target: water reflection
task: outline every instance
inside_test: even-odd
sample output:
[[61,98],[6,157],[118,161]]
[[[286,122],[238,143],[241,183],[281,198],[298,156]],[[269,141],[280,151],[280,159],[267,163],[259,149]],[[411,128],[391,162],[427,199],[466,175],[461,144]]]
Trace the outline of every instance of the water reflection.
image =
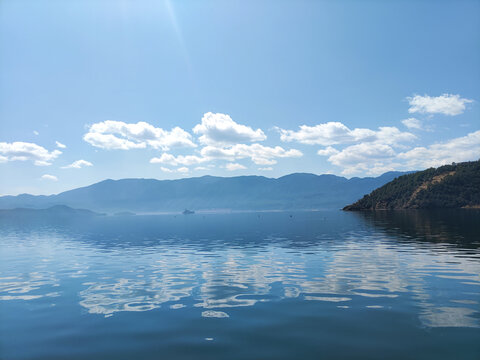
[[15,276],[5,276],[0,278],[0,300],[32,300],[44,297],[54,297],[59,296],[59,292],[53,291],[55,287],[59,286],[58,282],[54,274],[50,272],[40,271],[18,274]]
[[477,224],[480,218],[480,210],[474,209],[446,209],[444,210],[415,210],[381,211],[353,212],[354,216],[358,217],[370,224],[396,236],[400,240],[411,239],[417,241],[423,241],[456,245],[465,249],[478,249],[480,246],[480,240]]
[[476,222],[480,218],[476,212],[437,213],[433,212],[376,212],[357,214],[336,212],[332,213],[295,213],[292,217],[284,213],[214,215],[176,218],[165,216],[134,217],[127,219],[104,218],[81,223],[69,222],[68,226],[37,225],[30,227],[3,227],[1,236],[0,301],[33,301],[42,297],[63,297],[67,289],[74,287],[78,304],[89,313],[109,317],[122,312],[144,312],[164,307],[176,311],[199,308],[201,317],[229,318],[229,308],[253,307],[260,302],[294,301],[297,306],[303,302],[333,303],[340,310],[365,309],[384,311],[400,309],[414,313],[425,327],[479,327],[480,267]]

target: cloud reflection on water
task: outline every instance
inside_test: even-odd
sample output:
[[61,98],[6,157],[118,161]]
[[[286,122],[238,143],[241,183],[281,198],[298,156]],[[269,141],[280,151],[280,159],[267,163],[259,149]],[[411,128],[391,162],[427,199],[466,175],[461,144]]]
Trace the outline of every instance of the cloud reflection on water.
[[[201,317],[228,317],[228,313],[222,309],[253,306],[259,302],[281,301],[288,298],[294,301],[313,301],[337,303],[339,309],[365,308],[382,310],[395,307],[398,301],[406,302],[418,308],[418,319],[426,327],[479,327],[478,304],[480,297],[480,263],[476,249],[458,246],[458,238],[452,243],[423,241],[422,234],[417,232],[416,240],[404,228],[406,218],[402,215],[401,227],[394,221],[385,226],[385,219],[362,228],[356,223],[342,233],[321,232],[317,227],[308,234],[303,234],[305,223],[300,223],[283,237],[269,228],[254,234],[258,239],[251,246],[241,246],[241,240],[209,243],[198,238],[190,238],[162,241],[145,236],[147,245],[115,246],[105,248],[103,241],[99,245],[85,240],[79,241],[65,235],[54,237],[49,231],[36,239],[35,246],[53,251],[47,262],[30,255],[35,261],[27,257],[32,271],[25,273],[8,271],[8,276],[0,277],[0,300],[34,300],[43,297],[60,296],[63,285],[81,277],[83,281],[77,291],[80,305],[90,313],[108,317],[120,312],[150,311],[165,305],[171,309],[180,311],[186,307],[205,309],[201,313]],[[28,242],[20,245],[21,251],[27,252],[34,246]],[[244,239],[244,234],[237,234],[235,227],[230,236]],[[18,253],[19,248],[9,247],[9,254]],[[428,232],[434,231],[434,224],[429,223]],[[294,236],[296,230],[302,235],[299,239]],[[448,233],[443,233],[442,239],[449,238]],[[346,220],[351,214],[341,214]],[[414,227],[420,227],[416,218]],[[252,244],[248,238],[246,244]]]

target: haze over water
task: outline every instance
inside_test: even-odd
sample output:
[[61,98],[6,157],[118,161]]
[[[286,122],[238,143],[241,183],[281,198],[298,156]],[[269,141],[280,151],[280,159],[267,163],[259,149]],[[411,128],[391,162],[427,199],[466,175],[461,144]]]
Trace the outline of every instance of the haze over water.
[[15,223],[0,218],[0,359],[121,359],[186,358],[270,359],[367,358],[478,359],[480,355],[480,241],[478,234],[479,211],[408,211],[371,213],[319,212],[302,212],[104,217],[55,222],[39,219]]

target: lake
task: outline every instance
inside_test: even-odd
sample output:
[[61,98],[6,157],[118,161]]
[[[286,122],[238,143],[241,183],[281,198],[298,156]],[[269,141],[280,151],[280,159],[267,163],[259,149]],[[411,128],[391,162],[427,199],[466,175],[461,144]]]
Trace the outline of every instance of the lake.
[[56,221],[37,219],[12,221],[0,218],[0,359],[351,359],[480,359],[480,212],[475,210],[456,211],[410,211],[355,213],[337,211],[313,212],[282,212],[104,217]]

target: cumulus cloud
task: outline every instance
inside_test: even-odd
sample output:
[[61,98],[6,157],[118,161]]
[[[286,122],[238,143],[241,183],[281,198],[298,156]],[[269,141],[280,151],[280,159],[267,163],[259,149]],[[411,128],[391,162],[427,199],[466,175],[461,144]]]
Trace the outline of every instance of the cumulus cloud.
[[57,147],[60,148],[64,149],[65,147],[66,149],[66,145],[63,144],[58,141],[55,142]]
[[170,132],[161,128],[157,128],[147,122],[130,123],[108,120],[102,122],[96,123],[90,126],[88,133],[84,135],[83,139],[87,142],[96,147],[107,149],[116,149],[125,150],[151,147],[157,149],[168,150],[173,147],[196,147],[190,134],[184,130],[178,127],[173,128]]
[[338,166],[345,167],[349,165],[356,165],[354,164],[369,162],[374,160],[390,158],[395,156],[395,152],[391,146],[385,144],[371,143],[362,143],[360,144],[350,146],[337,153],[330,156],[328,160],[333,164]]
[[422,122],[419,120],[415,118],[409,118],[402,120],[402,122],[407,128],[412,129],[422,130],[423,129]]
[[225,166],[225,168],[229,171],[234,171],[239,170],[246,169],[246,167],[238,163],[227,163]]
[[202,163],[210,160],[204,157],[200,157],[195,155],[189,155],[185,156],[181,155],[177,156],[167,153],[163,153],[160,157],[155,157],[150,160],[150,163],[155,164],[157,163],[170,165],[173,166],[184,165],[189,166]]
[[289,142],[296,141],[304,144],[315,145],[329,146],[337,144],[345,144],[359,142],[381,142],[389,144],[396,144],[402,142],[415,140],[416,136],[410,133],[401,131],[395,127],[381,127],[377,130],[362,128],[349,129],[347,126],[340,122],[328,122],[313,126],[301,125],[298,131],[276,128],[280,133],[280,139],[285,142]]
[[255,130],[248,126],[239,124],[232,120],[230,116],[226,114],[207,112],[202,118],[201,123],[196,125],[193,129],[194,134],[200,135],[199,140],[202,144],[209,145],[223,145],[234,144],[244,142],[249,142],[262,141],[266,139],[264,132],[260,129]]
[[62,169],[67,169],[74,168],[79,169],[83,167],[93,166],[94,165],[90,162],[82,159],[80,160],[74,161],[73,163],[66,166],[63,166]]
[[160,169],[162,172],[169,173],[187,173],[189,172],[189,168],[185,167],[180,167],[176,169],[173,169],[165,167],[160,167]]
[[44,180],[54,181],[58,181],[58,178],[56,176],[48,174],[45,174],[41,176],[41,179]]
[[186,167],[179,167],[181,168],[177,168],[176,171],[180,173],[185,173],[189,172],[189,169]]
[[199,167],[195,167],[194,170],[197,171],[201,171],[208,170],[208,168],[203,166],[197,166]]
[[[301,125],[297,131],[279,129],[281,140],[287,142],[294,141],[306,144],[325,146],[318,150],[317,155],[325,156],[330,163],[341,168],[344,175],[358,174],[376,175],[381,172],[392,170],[390,163],[392,158],[395,158],[397,149],[406,149],[405,143],[418,139],[414,134],[400,130],[396,127],[383,126],[375,130],[364,128],[357,128],[351,129],[339,122],[328,122],[313,126]],[[386,162],[390,164],[385,166]]]
[[36,166],[49,166],[53,160],[57,158],[62,152],[58,150],[49,151],[43,147],[36,144],[35,143],[19,142],[8,143],[4,142],[0,142],[0,154],[1,158],[0,161],[4,162],[9,161],[33,161]]
[[330,156],[339,153],[339,151],[334,148],[330,146],[326,147],[328,148],[318,150],[317,154],[321,156]]
[[213,159],[223,159],[231,161],[239,159],[250,158],[256,165],[272,165],[277,162],[274,158],[290,158],[301,157],[303,154],[298,150],[294,149],[286,150],[279,146],[273,147],[264,146],[259,144],[253,144],[249,145],[245,144],[237,144],[230,147],[222,148],[224,147],[207,146],[201,149],[200,153],[203,157]]
[[406,167],[413,169],[421,169],[431,167],[436,167],[454,162],[460,162],[480,159],[480,130],[461,137],[452,139],[448,141],[431,145],[427,147],[417,147],[408,151],[398,154],[398,159],[406,161]]
[[462,114],[465,110],[467,104],[473,102],[473,100],[462,98],[458,95],[448,94],[444,94],[440,96],[434,97],[426,95],[423,96],[417,95],[407,98],[410,108],[408,109],[409,113],[436,114],[443,114],[452,116]]
[[349,146],[342,150],[335,152],[331,151],[331,155],[326,154],[330,152],[325,150],[325,156],[329,156],[328,161],[332,164],[342,168],[342,175],[370,175],[375,176],[388,171],[399,170],[417,170],[432,167],[436,167],[454,162],[460,162],[480,159],[480,131],[476,131],[465,136],[449,140],[445,142],[433,144],[426,147],[416,147],[407,151],[397,153],[393,147],[387,144],[375,143],[362,143]]
[[149,162],[153,164],[163,164],[173,166],[177,166],[182,165],[187,166],[196,165],[216,160],[234,161],[241,159],[250,158],[256,165],[272,165],[277,163],[276,158],[285,158],[300,157],[304,154],[295,149],[286,150],[279,146],[273,147],[269,147],[258,144],[237,144],[229,147],[206,146],[200,150],[200,156],[196,155],[180,155],[176,156],[172,154],[164,153],[159,157],[154,157]]
[[327,156],[330,163],[343,169],[342,174],[347,176],[356,174],[361,175],[378,175],[393,170],[392,161],[396,156],[396,152],[392,145],[379,142],[365,142],[348,146],[340,151],[332,147],[328,147],[317,152],[320,156]]
[[395,171],[402,170],[398,168],[399,164],[392,164],[381,162],[371,162],[369,163],[359,163],[353,166],[346,168],[342,171],[342,175],[347,176],[378,176],[387,172],[391,171]]

